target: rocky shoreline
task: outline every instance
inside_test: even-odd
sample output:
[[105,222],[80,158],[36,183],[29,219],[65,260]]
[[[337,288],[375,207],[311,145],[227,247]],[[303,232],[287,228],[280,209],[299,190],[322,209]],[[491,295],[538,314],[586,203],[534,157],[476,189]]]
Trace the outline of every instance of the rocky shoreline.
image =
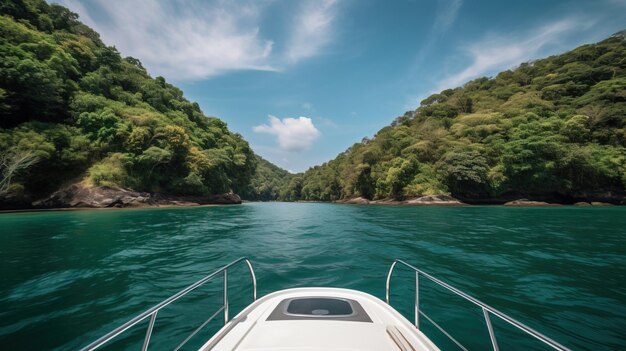
[[138,192],[128,189],[105,186],[88,186],[81,183],[77,183],[60,189],[44,199],[36,200],[31,203],[7,204],[1,204],[0,210],[24,210],[57,209],[100,208],[134,208],[157,207],[188,206],[242,204],[242,200],[238,195],[233,193],[219,194],[207,196],[183,196],[155,193]]
[[[219,194],[207,196],[187,196],[140,192],[117,187],[103,186],[89,186],[82,183],[76,183],[58,190],[46,198],[27,203],[0,203],[0,211],[63,209],[133,208],[140,208],[188,206],[221,205],[239,204],[243,202],[239,195],[232,193]],[[626,205],[626,196],[614,195],[606,196],[594,195],[586,197],[564,198],[546,196],[524,197],[511,195],[499,198],[480,198],[480,199],[457,197],[444,194],[433,195],[400,199],[390,198],[372,200],[362,197],[338,200],[331,202],[341,204],[370,205],[434,206],[502,205],[509,207],[545,207],[566,205],[583,206],[603,206]],[[327,203],[327,201],[301,201],[295,202],[304,203]]]
[[510,196],[501,198],[475,199],[449,196],[451,195],[440,194],[402,199],[387,198],[387,199],[370,200],[363,197],[359,197],[334,201],[334,203],[346,204],[369,205],[420,205],[443,206],[474,205],[502,205],[512,207],[524,207],[539,206],[543,207],[567,205],[582,206],[603,206],[626,205],[626,197],[613,195],[604,197],[596,196],[591,196],[587,198],[565,199],[554,197],[541,196],[532,198]]

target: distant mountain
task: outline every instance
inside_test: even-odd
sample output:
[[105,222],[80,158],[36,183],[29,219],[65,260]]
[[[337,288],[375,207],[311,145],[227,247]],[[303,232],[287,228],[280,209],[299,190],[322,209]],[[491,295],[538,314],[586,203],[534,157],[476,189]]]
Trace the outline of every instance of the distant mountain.
[[273,164],[259,156],[256,156],[257,160],[257,165],[256,170],[252,177],[249,187],[241,193],[241,197],[246,200],[255,201],[273,201],[281,199],[280,190],[289,184],[289,181],[293,175],[287,171]]
[[30,202],[69,184],[80,183],[82,187],[126,188],[138,191],[163,194],[207,196],[211,194],[247,191],[258,161],[247,143],[239,134],[232,133],[220,119],[204,116],[198,105],[185,99],[181,90],[169,84],[161,77],[151,78],[138,59],[130,57],[123,58],[117,50],[104,44],[97,33],[77,20],[78,16],[64,7],[41,0],[0,1],[0,205],[7,207],[29,206]]
[[282,198],[289,200],[334,200],[361,197],[369,199],[398,199],[428,195],[449,194],[470,202],[499,202],[503,199],[525,197],[569,202],[596,199],[618,203],[623,202],[626,182],[626,31],[622,31],[597,44],[585,45],[566,53],[522,64],[517,68],[505,71],[492,78],[480,78],[454,89],[448,89],[424,99],[419,108],[400,117],[391,125],[380,130],[373,139],[357,143],[331,161],[293,177],[282,191]]

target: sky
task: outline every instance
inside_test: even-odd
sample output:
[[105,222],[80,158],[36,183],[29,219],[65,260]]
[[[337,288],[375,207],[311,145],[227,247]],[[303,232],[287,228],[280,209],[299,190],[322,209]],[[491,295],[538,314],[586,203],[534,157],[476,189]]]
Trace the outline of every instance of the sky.
[[80,20],[98,31],[106,44],[116,47],[122,55],[139,58],[152,76],[161,76],[184,91],[186,98],[198,102],[206,115],[220,117],[233,131],[243,135],[255,152],[273,163],[292,172],[300,172],[330,160],[364,137],[370,137],[407,111],[416,109],[423,98],[444,89],[457,87],[474,78],[493,75],[526,61],[564,52],[583,44],[596,42],[626,28],[626,0],[541,0],[505,1],[453,0],[240,0],[54,0],[80,15]]

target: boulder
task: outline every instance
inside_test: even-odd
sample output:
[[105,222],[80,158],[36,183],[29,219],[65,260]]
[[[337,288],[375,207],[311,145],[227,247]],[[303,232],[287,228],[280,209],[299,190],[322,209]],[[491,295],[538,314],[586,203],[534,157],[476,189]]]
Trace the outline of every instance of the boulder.
[[439,195],[432,195],[413,198],[404,201],[404,204],[417,205],[460,205],[464,203],[452,196],[446,195],[441,194]]
[[402,202],[394,198],[390,197],[381,199],[375,200],[373,200],[369,202],[370,204],[385,205],[397,205],[402,204]]
[[519,200],[510,201],[505,203],[504,206],[558,206],[559,204],[550,203],[542,201],[534,201],[526,199],[517,199]]
[[130,190],[121,188],[105,186],[88,186],[82,183],[77,183],[58,190],[48,197],[37,201],[33,202],[32,206],[36,208],[96,208],[119,207],[134,207],[152,205],[149,194],[137,192]]
[[358,198],[354,198],[343,201],[343,203],[350,204],[369,204],[370,202],[371,201],[363,197],[356,197]]
[[242,202],[240,196],[232,192],[229,193],[213,195],[212,195],[208,197],[208,203],[211,204],[241,204]]
[[144,193],[118,187],[102,186],[90,186],[83,183],[76,183],[61,189],[46,198],[33,202],[32,205],[35,208],[103,208],[118,207],[122,208],[131,207],[186,206],[193,206],[211,204],[241,204],[243,200],[236,194],[232,193],[220,194],[208,196],[182,196]]

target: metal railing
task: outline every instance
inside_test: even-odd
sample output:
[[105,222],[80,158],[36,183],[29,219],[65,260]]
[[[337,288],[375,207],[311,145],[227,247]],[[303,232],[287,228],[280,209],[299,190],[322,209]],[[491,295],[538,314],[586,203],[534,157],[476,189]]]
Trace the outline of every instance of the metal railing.
[[157,315],[160,310],[204,284],[223,272],[223,305],[184,340],[179,344],[175,350],[178,350],[205,326],[220,313],[223,312],[224,320],[224,324],[228,323],[229,319],[228,284],[228,269],[233,266],[243,261],[247,264],[252,279],[253,293],[253,303],[257,299],[257,292],[256,277],[250,260],[246,257],[242,257],[224,266],[165,300],[133,318],[119,327],[110,332],[81,349],[81,351],[87,351],[94,350],[105,344],[135,325],[149,317],[150,317],[149,323],[141,350],[145,351],[148,347]]
[[568,348],[550,338],[480,301],[452,286],[442,281],[399,259],[395,259],[392,264],[389,270],[386,282],[386,303],[390,305],[390,285],[393,272],[397,262],[411,269],[415,272],[415,299],[414,303],[415,323],[415,327],[419,330],[419,319],[420,315],[425,318],[460,348],[467,351],[464,346],[431,318],[424,313],[419,307],[419,279],[420,275],[470,302],[480,307],[483,313],[489,334],[492,346],[494,351],[498,351],[499,349],[493,326],[490,319],[490,315],[496,316],[553,348],[553,349],[558,350],[570,351]]

